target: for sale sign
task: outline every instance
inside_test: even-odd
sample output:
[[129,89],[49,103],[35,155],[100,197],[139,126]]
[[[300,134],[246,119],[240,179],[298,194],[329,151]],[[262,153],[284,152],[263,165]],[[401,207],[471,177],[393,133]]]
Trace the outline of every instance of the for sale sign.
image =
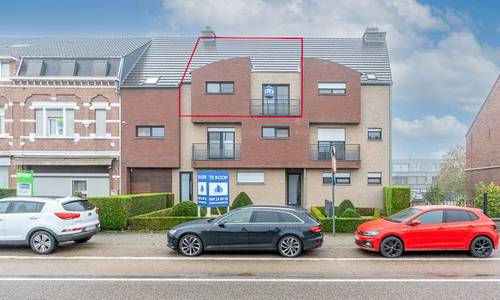
[[16,178],[17,196],[33,196],[33,171],[31,170],[18,170],[16,173]]
[[197,171],[198,201],[198,206],[215,207],[225,207],[229,206],[229,173],[226,171]]

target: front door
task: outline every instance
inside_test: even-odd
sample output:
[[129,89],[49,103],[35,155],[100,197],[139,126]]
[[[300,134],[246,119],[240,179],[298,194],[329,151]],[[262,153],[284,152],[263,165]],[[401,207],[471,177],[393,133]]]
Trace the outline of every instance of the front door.
[[294,206],[301,206],[301,173],[295,172],[289,172],[291,173],[287,173],[286,187],[287,201],[287,205]]
[[193,183],[192,179],[193,173],[191,172],[180,172],[180,201],[192,201],[192,195]]

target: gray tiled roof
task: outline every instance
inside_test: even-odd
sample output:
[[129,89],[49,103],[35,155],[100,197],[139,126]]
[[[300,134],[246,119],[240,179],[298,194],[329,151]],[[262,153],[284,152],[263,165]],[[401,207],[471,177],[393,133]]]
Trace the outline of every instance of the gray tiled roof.
[[148,42],[150,38],[0,38],[0,55],[5,55],[17,57],[48,57],[71,58],[100,58],[123,57]]
[[[296,72],[300,70],[300,40],[235,40],[217,39],[216,45],[205,45],[201,40],[198,46],[185,79],[186,83],[190,81],[190,71],[215,61],[237,57],[250,57],[254,71],[270,72],[274,71],[283,72]],[[326,59],[339,63],[362,73],[362,82],[369,84],[390,84],[392,79],[387,48],[385,42],[379,43],[364,43],[362,38],[305,38],[304,43],[304,56]],[[124,82],[124,86],[142,86],[143,81],[149,77],[161,77],[156,86],[175,87],[180,81],[197,38],[170,38],[153,38],[147,50],[134,67]],[[365,73],[375,74],[378,80],[367,80]]]

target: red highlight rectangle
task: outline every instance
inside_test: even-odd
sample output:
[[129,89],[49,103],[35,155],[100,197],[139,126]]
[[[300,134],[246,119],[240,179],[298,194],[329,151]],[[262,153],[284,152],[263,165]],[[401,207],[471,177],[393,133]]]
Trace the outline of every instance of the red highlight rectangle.
[[[178,87],[178,117],[184,117],[217,118],[303,118],[304,114],[304,90],[304,37],[253,37],[231,36],[225,36],[205,37],[199,36],[196,41],[189,58]],[[296,40],[300,41],[300,115],[296,116],[266,116],[258,115],[260,116],[244,115],[214,115],[192,114],[182,114],[181,109],[181,101],[182,93],[181,89],[188,71],[201,39],[217,39],[240,40]]]

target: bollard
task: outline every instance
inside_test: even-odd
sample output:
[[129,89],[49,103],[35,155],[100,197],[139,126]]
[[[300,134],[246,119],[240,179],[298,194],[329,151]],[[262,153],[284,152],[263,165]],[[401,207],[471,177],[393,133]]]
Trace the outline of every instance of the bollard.
[[488,207],[488,193],[483,193],[483,212],[486,216],[487,215]]

